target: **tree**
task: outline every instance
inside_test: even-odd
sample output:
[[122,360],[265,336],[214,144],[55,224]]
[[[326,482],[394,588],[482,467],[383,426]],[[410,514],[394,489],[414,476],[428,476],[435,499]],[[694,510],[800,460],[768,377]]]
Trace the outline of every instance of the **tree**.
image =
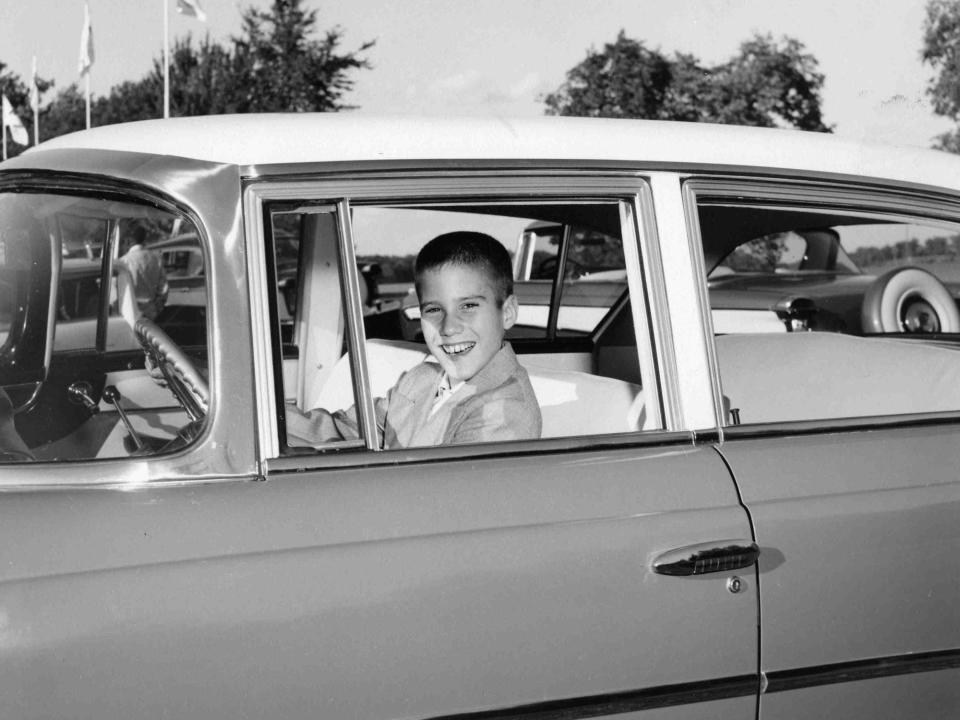
[[[325,32],[322,38],[316,40],[317,10],[303,10],[301,0],[275,0],[268,12],[249,8],[243,14],[243,33],[222,45],[208,36],[196,44],[191,36],[176,39],[170,53],[171,114],[175,116],[256,112],[305,111],[334,111],[350,108],[342,100],[353,86],[352,72],[372,67],[364,54],[375,42],[366,42],[353,52],[340,52],[343,32],[339,26]],[[144,77],[115,85],[106,96],[94,98],[91,110],[95,125],[101,125],[163,117],[163,64],[159,57]],[[85,128],[85,100],[75,83],[60,91],[49,105],[40,111],[40,141]],[[28,88],[20,79],[4,72],[5,66],[0,62],[0,85],[25,123],[31,117]],[[52,87],[53,82],[37,80],[41,93]],[[9,143],[10,155],[18,154],[23,148]]]
[[[302,0],[275,0],[268,12],[249,8],[243,12],[243,33],[224,46],[207,37],[195,46],[191,37],[176,40],[170,54],[170,111],[172,116],[259,112],[335,111],[351,107],[342,103],[343,96],[353,87],[352,71],[372,67],[362,54],[373,46],[374,42],[365,42],[354,52],[338,52],[343,33],[339,27],[328,30],[320,40],[314,39],[318,11],[302,9]],[[162,116],[163,68],[161,59],[156,59],[151,72],[139,81],[127,81],[113,88],[108,97],[97,100],[94,111],[98,125]]]
[[[960,0],[929,0],[927,5],[923,39],[922,60],[931,66],[935,74],[928,84],[927,93],[932,102],[935,113],[949,118],[960,123]],[[936,137],[934,147],[960,154],[960,128]]]
[[742,44],[738,55],[727,62],[714,67],[704,66],[694,55],[677,53],[670,57],[646,48],[642,42],[630,38],[621,30],[614,43],[605,45],[602,51],[589,51],[585,60],[569,70],[564,85],[544,98],[547,114],[604,117],[620,117],[713,122],[771,127],[787,126],[829,133],[830,128],[822,122],[821,93],[824,77],[817,69],[819,65],[799,41],[785,37],[779,44],[769,36],[758,35]]
[[[30,102],[30,88],[16,75],[6,70],[7,65],[0,60],[0,92],[7,97],[14,111],[29,130],[33,117],[33,112]],[[15,157],[27,148],[12,141],[8,132],[7,147],[8,157]],[[46,92],[54,85],[52,81],[37,77],[38,92],[41,97]]]
[[339,54],[337,50],[342,40],[342,30],[338,27],[328,30],[321,40],[310,39],[316,27],[317,10],[302,10],[300,0],[275,0],[271,9],[265,12],[250,8],[243,15],[244,38],[235,39],[234,64],[233,70],[243,94],[237,97],[239,112],[302,111],[334,111],[349,108],[341,102],[343,95],[354,86],[349,72],[372,67],[369,61],[359,55],[373,47],[374,41],[363,43],[357,51]]
[[85,98],[75,83],[59,91],[52,101],[46,108],[42,108],[39,114],[39,126],[41,142],[48,139],[72,132],[84,129],[86,124]]

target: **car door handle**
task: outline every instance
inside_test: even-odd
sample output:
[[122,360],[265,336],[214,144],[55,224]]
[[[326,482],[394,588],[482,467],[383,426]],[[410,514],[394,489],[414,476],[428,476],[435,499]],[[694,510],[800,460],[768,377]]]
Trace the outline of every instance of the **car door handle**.
[[718,572],[725,572],[750,566],[756,561],[760,553],[759,547],[754,542],[743,540],[724,540],[682,547],[665,552],[655,558],[652,564],[653,573],[674,576],[687,576]]

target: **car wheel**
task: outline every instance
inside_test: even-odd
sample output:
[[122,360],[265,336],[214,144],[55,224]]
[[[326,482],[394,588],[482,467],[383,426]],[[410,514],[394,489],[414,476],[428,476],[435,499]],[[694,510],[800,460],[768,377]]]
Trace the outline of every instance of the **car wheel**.
[[868,289],[864,297],[861,315],[862,326],[865,333],[955,333],[960,332],[960,312],[951,294],[936,277],[927,271],[917,267],[905,267],[892,270],[878,277]]

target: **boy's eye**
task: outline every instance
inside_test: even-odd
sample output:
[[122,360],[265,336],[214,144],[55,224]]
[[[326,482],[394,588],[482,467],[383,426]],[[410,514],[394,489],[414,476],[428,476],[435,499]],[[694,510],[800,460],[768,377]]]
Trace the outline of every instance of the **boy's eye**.
[[472,302],[466,302],[461,305],[461,309],[467,310],[471,310],[477,308],[480,303],[471,301]]
[[424,315],[435,315],[440,312],[440,308],[436,307],[427,307],[420,312]]

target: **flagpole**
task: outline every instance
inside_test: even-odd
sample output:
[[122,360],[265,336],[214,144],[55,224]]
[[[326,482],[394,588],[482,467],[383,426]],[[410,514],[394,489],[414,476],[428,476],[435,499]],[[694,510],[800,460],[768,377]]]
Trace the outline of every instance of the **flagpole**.
[[86,109],[86,129],[90,129],[91,125],[91,107],[90,72],[89,69],[85,74],[85,87]]
[[163,46],[164,86],[164,95],[163,99],[164,111],[163,119],[168,119],[170,115],[169,78],[169,49],[168,45],[169,23],[169,15],[168,0],[163,0],[163,27],[164,31]]
[[34,55],[32,61],[32,74],[31,101],[33,112],[33,123],[34,145],[38,145],[38,125],[39,103],[39,91],[37,85],[37,68],[36,55]]

